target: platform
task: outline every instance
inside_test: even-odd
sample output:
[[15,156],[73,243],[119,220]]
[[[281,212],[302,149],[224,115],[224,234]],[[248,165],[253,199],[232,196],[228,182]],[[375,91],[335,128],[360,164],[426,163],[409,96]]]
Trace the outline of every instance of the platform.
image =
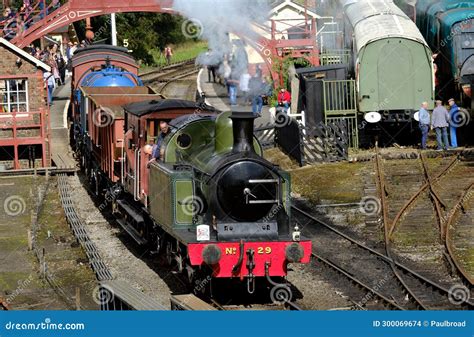
[[70,102],[70,92],[71,88],[70,84],[70,80],[67,80],[65,84],[56,88],[53,94],[53,103],[50,108],[51,138],[51,156],[53,163],[53,167],[55,167],[63,172],[68,171],[75,172],[77,169],[77,164],[73,157],[73,153],[69,145],[69,132],[67,120],[67,113]]

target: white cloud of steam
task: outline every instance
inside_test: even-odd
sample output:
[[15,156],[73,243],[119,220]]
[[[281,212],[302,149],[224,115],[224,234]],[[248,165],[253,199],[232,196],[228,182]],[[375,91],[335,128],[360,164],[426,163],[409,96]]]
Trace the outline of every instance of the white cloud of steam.
[[[222,59],[223,55],[229,54],[237,48],[230,45],[228,33],[232,33],[254,41],[258,41],[258,34],[254,32],[252,24],[255,23],[264,24],[267,20],[269,11],[268,0],[174,0],[173,9],[185,17],[201,26],[201,38],[208,41],[209,48],[213,51],[212,58]],[[209,57],[199,57],[198,62],[202,64],[216,63],[215,60],[210,60]]]

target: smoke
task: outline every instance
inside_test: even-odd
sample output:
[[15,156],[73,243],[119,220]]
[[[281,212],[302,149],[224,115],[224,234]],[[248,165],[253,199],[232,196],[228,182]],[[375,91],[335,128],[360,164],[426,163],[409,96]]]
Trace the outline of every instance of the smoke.
[[217,65],[223,61],[225,56],[232,58],[232,67],[239,73],[246,71],[248,61],[243,44],[237,45],[233,45],[229,38],[229,32],[253,41],[258,41],[258,35],[253,29],[253,24],[263,24],[267,21],[267,17],[270,9],[267,0],[174,0],[173,9],[182,15],[188,18],[188,20],[197,26],[200,33],[201,38],[207,40],[212,53],[206,53],[199,56],[196,63],[203,65]]

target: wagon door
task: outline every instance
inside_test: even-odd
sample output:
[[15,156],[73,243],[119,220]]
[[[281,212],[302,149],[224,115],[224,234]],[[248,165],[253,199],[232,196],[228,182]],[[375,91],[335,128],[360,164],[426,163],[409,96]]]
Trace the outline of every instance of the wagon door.
[[384,106],[397,110],[409,109],[414,106],[416,70],[413,65],[413,58],[411,54],[411,50],[400,40],[391,39],[386,41],[380,52],[377,65],[379,80],[378,82],[380,110],[385,110]]

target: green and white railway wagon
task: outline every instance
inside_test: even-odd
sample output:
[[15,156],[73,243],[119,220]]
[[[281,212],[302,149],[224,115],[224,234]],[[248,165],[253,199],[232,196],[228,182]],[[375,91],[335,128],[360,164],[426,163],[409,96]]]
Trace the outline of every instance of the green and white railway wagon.
[[364,114],[371,113],[371,119],[386,121],[411,121],[413,111],[417,110],[422,102],[427,101],[432,107],[434,99],[434,79],[432,53],[426,42],[416,26],[391,0],[372,1],[345,2],[345,13],[352,30],[353,38],[354,66],[357,83],[357,95],[359,111]]

